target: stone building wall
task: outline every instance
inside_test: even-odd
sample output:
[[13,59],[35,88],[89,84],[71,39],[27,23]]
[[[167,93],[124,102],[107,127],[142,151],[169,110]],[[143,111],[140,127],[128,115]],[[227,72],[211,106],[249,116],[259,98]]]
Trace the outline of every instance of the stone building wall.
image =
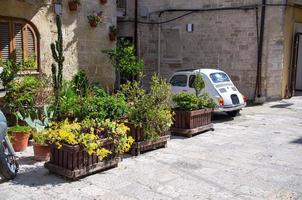
[[[108,4],[102,5],[99,1],[85,0],[81,0],[81,4],[78,9],[78,11],[69,12],[68,4],[68,0],[62,0],[62,6],[63,8],[62,13],[63,35],[65,55],[64,72],[64,77],[69,80],[80,68],[86,71],[91,82],[100,82],[104,87],[109,88],[113,86],[115,79],[115,74],[113,69],[106,57],[102,52],[102,50],[114,47],[115,43],[108,40],[109,25],[116,25],[116,5],[115,1],[108,1]],[[57,35],[55,21],[54,6],[52,0],[0,0],[0,16],[16,17],[26,19],[30,21],[35,25],[39,32],[40,38],[40,71],[47,74],[51,74],[51,65],[53,61],[50,48],[50,44],[56,40]],[[100,11],[103,11],[104,22],[96,28],[91,28],[87,19],[87,15]]]
[[[257,69],[257,53],[258,49],[257,42],[256,10],[235,10],[200,12],[196,12],[174,21],[167,23],[161,25],[160,70],[158,66],[158,25],[153,25],[139,24],[139,54],[145,61],[146,66],[145,69],[146,77],[144,84],[148,86],[150,76],[152,73],[160,71],[161,75],[167,78],[176,70],[187,68],[218,68],[227,72],[243,94],[247,95],[250,100],[254,99],[255,93]],[[267,7],[265,26],[262,71],[262,95],[268,100],[277,99],[281,98],[282,86],[283,52],[283,36],[285,9],[284,6]],[[142,11],[150,13],[148,17],[139,17],[140,21],[154,22],[159,20],[157,11],[174,8],[181,9],[215,8],[220,7],[241,6],[254,4],[263,2],[260,0],[221,0],[217,1],[209,0],[175,0],[171,1],[167,0],[158,1],[148,0],[142,0],[138,2],[140,16]],[[185,14],[187,12],[170,12],[162,14],[160,20],[163,21]],[[122,26],[120,34],[125,34],[125,30],[132,33],[133,23],[126,28]],[[194,24],[194,31],[190,33],[186,31],[186,24]],[[271,0],[266,3],[285,3],[285,0]],[[258,25],[260,28],[260,9],[258,12]],[[128,4],[132,2],[128,0]]]

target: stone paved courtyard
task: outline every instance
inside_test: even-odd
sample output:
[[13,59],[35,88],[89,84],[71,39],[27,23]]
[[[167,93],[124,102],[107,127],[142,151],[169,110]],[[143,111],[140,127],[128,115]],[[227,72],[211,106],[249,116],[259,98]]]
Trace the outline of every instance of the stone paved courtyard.
[[287,100],[269,103],[262,106],[247,107],[241,114],[233,120],[223,115],[215,116],[215,131],[202,134],[192,138],[172,137],[168,144],[168,148],[146,153],[138,157],[126,157],[118,168],[84,178],[79,181],[73,182],[67,181],[60,177],[49,174],[47,170],[43,168],[43,163],[33,161],[31,157],[32,153],[30,148],[20,155],[21,170],[17,178],[9,182],[0,183],[0,199],[102,199],[106,200],[127,199],[161,199],[165,200],[174,199],[184,200],[191,199],[302,199],[302,96]]

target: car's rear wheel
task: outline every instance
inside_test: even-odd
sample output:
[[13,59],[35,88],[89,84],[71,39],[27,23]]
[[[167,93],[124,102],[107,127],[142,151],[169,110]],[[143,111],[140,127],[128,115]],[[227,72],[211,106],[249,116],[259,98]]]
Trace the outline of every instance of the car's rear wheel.
[[238,115],[240,111],[241,110],[234,110],[236,111],[231,111],[227,112],[228,115],[232,117],[234,117]]

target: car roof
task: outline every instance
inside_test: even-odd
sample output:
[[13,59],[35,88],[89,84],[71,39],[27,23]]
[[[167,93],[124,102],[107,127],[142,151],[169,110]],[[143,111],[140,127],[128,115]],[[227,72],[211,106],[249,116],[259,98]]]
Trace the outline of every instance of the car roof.
[[226,73],[221,70],[215,69],[205,68],[201,68],[199,69],[188,69],[178,70],[174,73],[177,74],[194,74],[200,72],[204,74],[209,75],[212,73]]

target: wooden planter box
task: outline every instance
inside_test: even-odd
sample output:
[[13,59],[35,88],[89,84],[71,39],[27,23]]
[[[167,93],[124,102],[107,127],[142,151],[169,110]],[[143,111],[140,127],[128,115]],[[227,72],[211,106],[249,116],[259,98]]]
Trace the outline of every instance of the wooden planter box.
[[[57,149],[55,145],[51,144],[50,147],[51,148],[50,161],[45,163],[45,167],[51,172],[74,180],[80,177],[86,176],[97,172],[112,168],[117,167],[119,159],[119,157],[115,155],[110,155],[102,160],[98,159],[97,155],[93,154],[94,155],[89,156],[85,149],[82,146],[76,145],[75,146],[63,144],[62,149]],[[105,142],[104,145],[105,148],[111,149],[113,143]]]
[[213,130],[213,125],[211,122],[212,109],[199,109],[201,110],[188,111],[178,110],[174,110],[175,114],[174,119],[174,124],[171,130],[173,134],[185,135],[186,136],[191,137],[195,134],[203,132],[209,130]]
[[167,147],[167,142],[170,138],[170,134],[171,133],[167,132],[160,134],[160,138],[158,140],[154,141],[149,141],[145,140],[145,135],[141,127],[137,127],[133,125],[135,124],[130,123],[126,123],[126,124],[130,129],[130,131],[129,136],[134,137],[132,138],[136,141],[132,144],[132,146],[129,152],[132,154],[130,155],[136,156],[140,155],[140,153],[151,150],[153,150],[164,147]]

